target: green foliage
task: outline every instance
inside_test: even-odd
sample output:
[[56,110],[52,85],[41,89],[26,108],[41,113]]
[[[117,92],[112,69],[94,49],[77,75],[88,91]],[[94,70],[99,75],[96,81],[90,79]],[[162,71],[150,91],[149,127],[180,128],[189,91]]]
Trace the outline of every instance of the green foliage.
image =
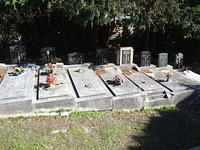
[[185,38],[191,38],[200,39],[200,4],[195,6],[190,7],[188,6],[183,9],[183,20],[181,24],[183,28],[185,31]]

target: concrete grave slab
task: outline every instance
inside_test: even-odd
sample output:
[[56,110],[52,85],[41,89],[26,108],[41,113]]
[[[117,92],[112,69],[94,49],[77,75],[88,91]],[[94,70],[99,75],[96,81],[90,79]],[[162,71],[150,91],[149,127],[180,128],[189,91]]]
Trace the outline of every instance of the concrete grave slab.
[[130,75],[126,75],[130,80],[139,86],[142,90],[150,92],[155,92],[153,91],[158,92],[156,91],[161,92],[162,92],[166,89],[165,88],[155,81],[146,75],[142,73],[138,72],[134,72],[134,73]]
[[[72,85],[68,74],[66,70],[66,69],[61,68],[57,68],[54,72],[56,78],[56,82],[58,85],[53,86],[47,89],[43,88],[45,87],[40,87],[38,91],[38,100],[34,101],[34,107],[37,109],[59,107],[66,107],[73,108],[75,105],[75,100],[76,95]],[[39,80],[39,84],[45,84],[46,82],[47,75],[41,75],[40,73]]]
[[125,81],[126,82],[121,85],[115,85],[111,83],[114,82],[115,76],[117,75],[121,75],[123,76],[122,74],[117,71],[117,70],[113,68],[108,68],[110,69],[106,69],[105,74],[104,72],[101,76],[100,74],[101,77],[107,85],[112,91],[115,95],[116,96],[121,96],[126,95],[133,94],[141,92],[141,89],[139,88],[135,85],[129,80],[125,77]]
[[[185,90],[189,90],[193,89],[198,90],[200,89],[200,82],[197,81],[187,77],[188,76],[184,75],[183,74],[173,70],[163,71],[156,71],[155,69],[154,74],[154,76],[155,80],[159,81],[162,84],[168,88],[172,91],[174,92],[175,91]],[[171,77],[170,78],[168,82],[167,77],[167,76],[165,75],[170,74]]]
[[125,80],[125,81],[123,84],[119,85],[112,84],[114,81],[116,75],[120,75],[123,76],[121,73],[114,68],[106,68],[105,71],[106,72],[100,75],[100,76],[112,92],[116,97],[113,100],[113,108],[116,109],[129,109],[142,108],[142,106],[144,102],[144,93],[142,93],[142,90],[135,85],[129,80],[124,76]]
[[12,70],[8,70],[8,71],[0,85],[0,112],[8,113],[17,112],[24,112],[31,111],[32,109],[32,98],[33,100],[35,96],[34,91],[34,87],[35,73],[33,70],[29,69],[25,69],[24,73],[21,74],[17,76],[13,76],[12,74]]
[[72,68],[68,69],[70,75],[74,85],[77,91],[78,97],[78,99],[76,99],[77,104],[79,109],[99,110],[112,109],[112,100],[111,102],[112,96],[108,90],[103,83],[96,75],[93,71],[94,70],[78,67],[76,68]]
[[[170,90],[173,96],[170,100],[172,105],[176,105],[195,104],[200,103],[200,90],[199,92],[200,86],[200,82],[199,82],[188,77],[180,72],[178,72],[172,69],[166,68],[166,69],[159,70],[161,69],[154,69],[153,71],[154,75],[154,79],[161,83],[164,86]],[[168,80],[166,74],[170,75],[170,77]]]
[[130,75],[126,75],[127,77],[145,92],[147,93],[147,98],[145,100],[144,106],[147,107],[158,107],[168,105],[170,105],[169,99],[167,97],[168,92],[169,94],[169,90],[152,79],[143,73],[137,72],[132,72],[134,73]]

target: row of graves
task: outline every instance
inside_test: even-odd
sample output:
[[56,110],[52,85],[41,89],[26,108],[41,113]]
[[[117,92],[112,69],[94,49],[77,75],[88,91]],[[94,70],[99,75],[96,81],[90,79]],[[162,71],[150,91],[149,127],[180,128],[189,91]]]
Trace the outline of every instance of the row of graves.
[[[27,113],[36,111],[61,109],[84,110],[128,110],[152,107],[158,107],[174,105],[196,104],[200,103],[200,75],[194,73],[186,68],[182,68],[183,54],[177,54],[176,60],[178,69],[173,69],[173,67],[168,65],[168,53],[163,53],[159,54],[159,66],[157,67],[151,64],[151,56],[149,52],[145,51],[141,53],[141,67],[139,67],[133,63],[134,51],[132,47],[121,47],[117,53],[117,65],[113,64],[101,65],[95,66],[91,64],[84,64],[80,59],[79,62],[73,65],[65,65],[62,63],[55,63],[57,64],[48,63],[43,66],[38,66],[34,64],[27,64],[23,66],[10,65],[0,64],[0,69],[5,72],[1,74],[0,89],[0,114],[6,114]],[[103,64],[109,62],[110,58],[100,55],[96,55],[101,58]],[[68,60],[73,62],[84,57],[82,56],[75,59],[72,54],[72,59]],[[53,59],[44,52],[48,59]]]

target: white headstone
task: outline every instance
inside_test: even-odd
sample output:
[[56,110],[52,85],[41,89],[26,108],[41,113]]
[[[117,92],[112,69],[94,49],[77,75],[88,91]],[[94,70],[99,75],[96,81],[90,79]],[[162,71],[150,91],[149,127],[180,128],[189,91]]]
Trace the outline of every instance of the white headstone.
[[121,66],[122,65],[129,65],[133,64],[133,55],[134,51],[132,47],[120,47],[120,48],[117,52],[117,64]]

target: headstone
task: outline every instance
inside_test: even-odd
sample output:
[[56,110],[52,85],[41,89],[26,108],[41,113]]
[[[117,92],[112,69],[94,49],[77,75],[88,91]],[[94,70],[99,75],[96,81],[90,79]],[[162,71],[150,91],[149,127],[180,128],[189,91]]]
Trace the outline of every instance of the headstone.
[[149,51],[142,51],[141,54],[141,67],[146,66],[150,66],[151,62],[151,55]]
[[122,65],[128,65],[129,63],[129,65],[133,64],[133,55],[134,51],[132,47],[120,47],[120,48],[117,52],[117,64],[121,66]]
[[68,54],[68,64],[72,65],[73,64],[83,64],[84,62],[84,55],[81,53],[77,52],[73,52],[73,53]]
[[108,50],[110,49],[97,49],[96,52],[96,64],[101,65],[108,64],[111,58],[111,51]]
[[159,55],[158,66],[160,67],[164,67],[168,65],[168,53],[160,53]]
[[10,46],[10,50],[11,60],[13,64],[21,63],[25,63],[23,62],[26,61],[26,50],[25,46],[19,45],[12,45],[14,46]]
[[56,61],[55,47],[45,47],[41,49],[41,51],[42,59],[43,63],[55,63]]
[[175,63],[174,67],[177,69],[184,67],[183,66],[183,59],[184,55],[181,53],[177,53],[175,57]]

